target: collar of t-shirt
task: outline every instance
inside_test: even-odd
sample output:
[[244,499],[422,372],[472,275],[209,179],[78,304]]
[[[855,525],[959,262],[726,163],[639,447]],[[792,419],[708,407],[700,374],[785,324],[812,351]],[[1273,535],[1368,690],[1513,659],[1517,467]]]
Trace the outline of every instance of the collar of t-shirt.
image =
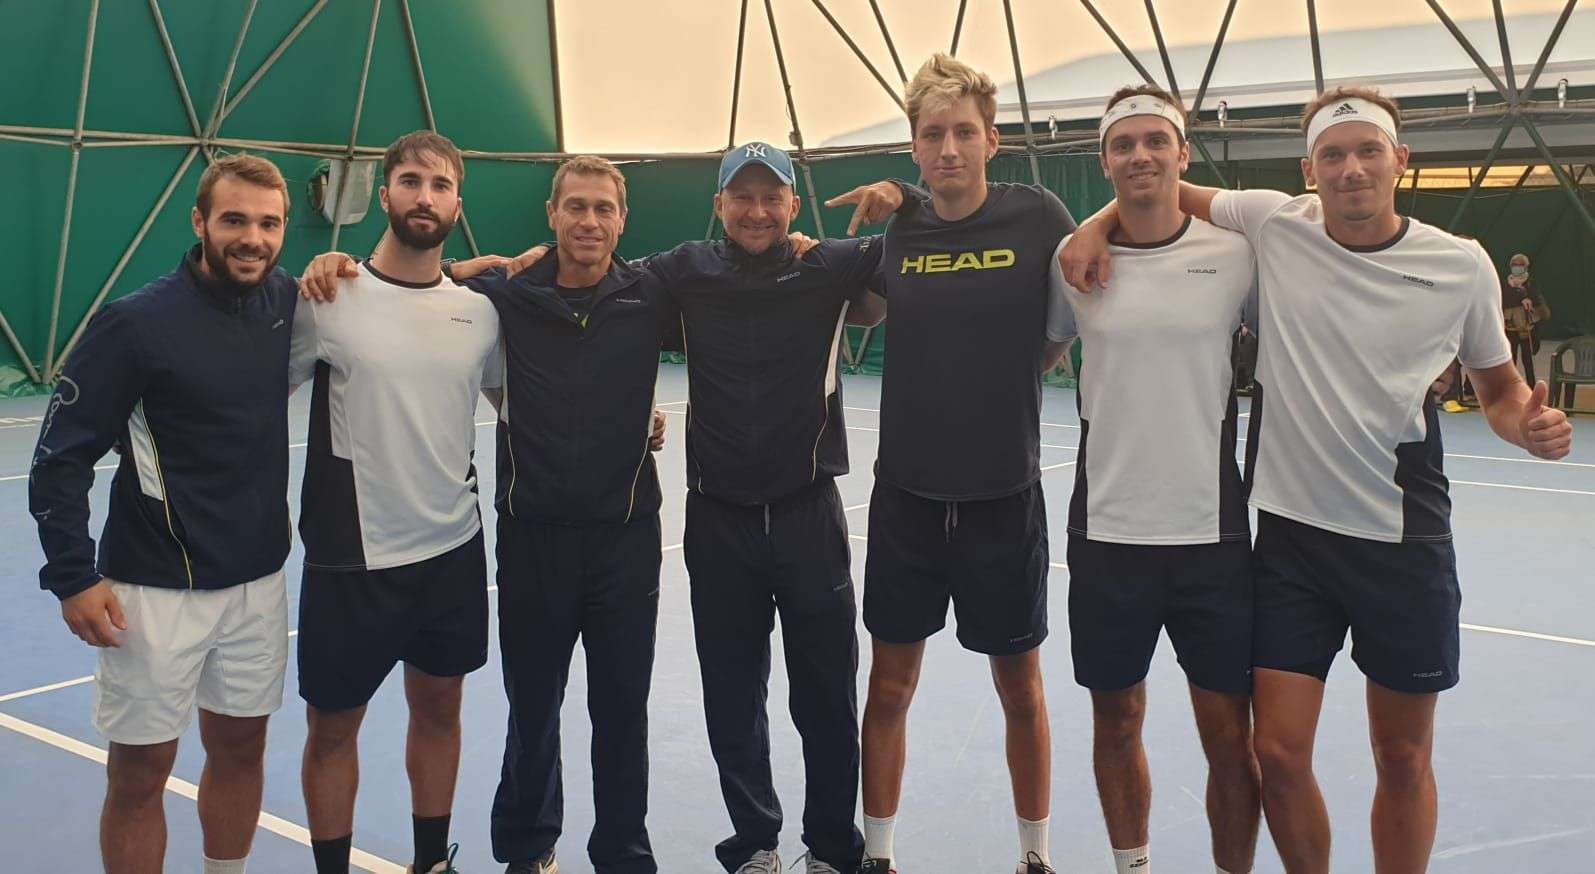
[[598,292],[598,285],[575,288],[557,285],[555,289],[559,295],[581,321],[585,322],[590,313]]
[[438,287],[442,283],[443,275],[440,269],[437,277],[429,282],[418,283],[401,280],[388,276],[374,267],[372,261],[368,258],[361,262],[365,269],[382,282],[404,288],[419,289],[429,289]]
[[1121,248],[1139,250],[1148,250],[1162,248],[1178,242],[1187,232],[1191,225],[1191,216],[1187,214],[1177,231],[1169,237],[1155,242],[1139,243],[1110,238],[1111,245]]
[[1348,251],[1359,253],[1373,253],[1383,251],[1394,246],[1402,240],[1408,232],[1410,225],[1410,218],[1402,215],[1400,226],[1396,233],[1388,239],[1379,243],[1367,245],[1354,245],[1336,242]]

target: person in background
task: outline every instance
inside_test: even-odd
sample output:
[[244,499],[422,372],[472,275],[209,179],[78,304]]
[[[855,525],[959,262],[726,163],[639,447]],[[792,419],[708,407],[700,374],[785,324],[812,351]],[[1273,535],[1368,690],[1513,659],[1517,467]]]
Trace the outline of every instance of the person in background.
[[1529,272],[1529,257],[1519,252],[1510,258],[1508,272],[1502,280],[1502,306],[1507,333],[1514,360],[1520,360],[1526,382],[1531,384],[1535,381],[1534,356],[1539,350],[1537,326],[1550,318],[1550,310]]

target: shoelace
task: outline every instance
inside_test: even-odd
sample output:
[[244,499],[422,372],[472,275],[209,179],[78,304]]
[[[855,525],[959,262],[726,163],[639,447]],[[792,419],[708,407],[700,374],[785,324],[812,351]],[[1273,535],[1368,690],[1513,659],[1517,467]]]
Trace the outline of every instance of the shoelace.
[[1027,869],[1026,874],[1056,874],[1055,869],[1045,863],[1042,859],[1039,854],[1034,851],[1028,852],[1024,861]]
[[452,844],[448,848],[444,867],[441,874],[460,874],[454,866],[454,861],[460,849],[460,845],[457,842]]
[[805,864],[805,871],[813,870],[825,874],[841,874],[837,869],[813,856],[812,852],[807,852],[787,867],[790,869],[795,868],[800,864]]

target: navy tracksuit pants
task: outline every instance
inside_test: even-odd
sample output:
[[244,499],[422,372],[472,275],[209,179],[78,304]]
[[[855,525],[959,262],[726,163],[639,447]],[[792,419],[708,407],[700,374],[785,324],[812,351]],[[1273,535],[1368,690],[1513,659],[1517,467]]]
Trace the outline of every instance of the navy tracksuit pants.
[[735,834],[716,846],[716,856],[729,873],[742,865],[758,850],[776,848],[783,814],[772,781],[767,701],[771,656],[770,636],[777,613],[780,617],[790,691],[790,712],[802,739],[806,781],[802,839],[815,857],[844,872],[854,870],[862,855],[863,839],[854,823],[860,766],[856,680],[858,661],[855,600],[846,523],[834,481],[827,479],[776,504],[748,506],[725,503],[692,490],[687,499],[685,551],[709,739]]
[[596,822],[588,843],[589,858],[598,874],[652,874],[657,871],[645,824],[648,793],[647,706],[653,665],[659,596],[660,530],[657,516],[611,525],[562,526],[517,520],[505,513],[499,516],[497,545],[500,643],[509,716],[501,779],[490,816],[494,857],[503,862],[537,858],[555,846],[563,826],[563,792],[560,757],[560,713],[574,646],[580,637],[586,656]]

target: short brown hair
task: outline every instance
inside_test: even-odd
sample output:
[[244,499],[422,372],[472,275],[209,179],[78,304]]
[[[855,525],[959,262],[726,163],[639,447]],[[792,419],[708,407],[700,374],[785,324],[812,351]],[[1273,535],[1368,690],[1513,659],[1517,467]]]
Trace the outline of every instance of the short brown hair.
[[291,206],[287,185],[279,169],[270,161],[264,158],[243,153],[239,153],[219,158],[204,171],[199,183],[196,199],[196,207],[204,217],[209,217],[213,187],[221,178],[232,178],[261,187],[274,189],[282,193],[285,218]]
[[580,155],[566,160],[557,169],[552,181],[551,203],[557,206],[559,202],[564,179],[571,174],[602,176],[608,177],[614,182],[619,198],[619,207],[623,213],[627,208],[627,194],[625,178],[619,169],[611,162],[601,157],[586,155]]
[[922,65],[905,88],[905,108],[911,124],[911,132],[917,133],[917,120],[923,113],[943,110],[965,97],[972,97],[988,127],[994,125],[996,114],[996,87],[990,77],[947,54],[938,52]]
[[[1188,111],[1180,99],[1161,87],[1150,83],[1144,83],[1139,85],[1124,86],[1117,90],[1110,98],[1104,110],[1104,115],[1120,102],[1126,99],[1137,96],[1148,96],[1162,101],[1177,110],[1184,126],[1190,124]],[[1181,142],[1185,141],[1183,131],[1176,129]]]
[[1366,100],[1384,109],[1391,114],[1396,126],[1396,131],[1399,135],[1402,121],[1399,107],[1395,100],[1384,95],[1375,87],[1363,85],[1342,85],[1322,93],[1305,105],[1302,112],[1301,129],[1306,132],[1315,114],[1327,105],[1349,98],[1357,98]]
[[432,154],[447,163],[455,173],[456,187],[463,185],[464,170],[463,161],[460,151],[450,139],[432,130],[418,130],[402,136],[391,144],[384,154],[383,165],[384,185],[390,181],[393,170],[400,164],[408,160],[419,160],[423,154]]

